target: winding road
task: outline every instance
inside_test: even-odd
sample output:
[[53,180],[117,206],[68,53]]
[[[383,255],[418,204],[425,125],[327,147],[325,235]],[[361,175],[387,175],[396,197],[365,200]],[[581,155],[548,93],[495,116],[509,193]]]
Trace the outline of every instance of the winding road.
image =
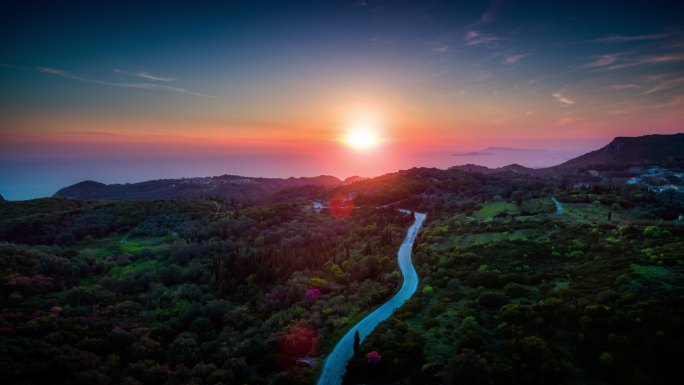
[[556,207],[556,214],[558,215],[562,215],[563,213],[563,207],[561,203],[554,197],[551,198]]
[[322,385],[338,385],[342,383],[342,377],[346,369],[347,362],[353,355],[353,342],[355,332],[359,332],[360,340],[363,341],[375,328],[380,323],[388,318],[398,308],[416,292],[419,279],[411,260],[411,252],[414,241],[427,215],[415,212],[415,221],[408,230],[407,234],[397,254],[398,263],[404,279],[401,289],[390,299],[351,328],[340,340],[327,357],[317,384]]

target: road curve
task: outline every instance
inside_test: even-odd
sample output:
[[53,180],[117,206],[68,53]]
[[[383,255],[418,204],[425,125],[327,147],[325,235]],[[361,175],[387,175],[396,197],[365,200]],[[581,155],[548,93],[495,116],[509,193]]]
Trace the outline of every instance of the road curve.
[[355,331],[359,332],[360,340],[363,341],[375,328],[378,324],[385,320],[408,299],[412,296],[417,289],[419,279],[411,260],[411,252],[414,241],[426,217],[425,213],[415,213],[415,221],[408,230],[407,234],[397,254],[398,263],[404,279],[401,289],[390,299],[351,328],[340,340],[327,357],[317,384],[322,385],[338,385],[342,383],[342,377],[346,369],[347,362],[353,355],[353,343]]
[[563,213],[563,207],[561,203],[554,197],[551,197],[551,199],[555,205],[556,207],[556,214],[558,215],[562,215]]

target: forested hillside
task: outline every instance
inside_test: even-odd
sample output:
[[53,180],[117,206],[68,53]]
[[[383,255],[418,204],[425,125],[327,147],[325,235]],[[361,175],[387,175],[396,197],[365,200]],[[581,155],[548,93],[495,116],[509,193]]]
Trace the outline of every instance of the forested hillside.
[[209,200],[102,203],[54,199],[4,204],[0,250],[2,305],[0,337],[0,366],[5,382],[16,383],[264,383],[281,371],[304,382],[311,381],[311,369],[295,360],[317,356],[334,342],[334,337],[357,318],[392,294],[400,280],[393,257],[411,218],[395,210],[361,210],[344,219],[313,211],[307,203],[299,202],[218,211]]
[[227,199],[206,199],[139,201],[91,201],[54,198],[0,204],[0,370],[8,383],[93,384],[170,384],[181,383],[314,384],[326,355],[349,328],[397,291],[401,281],[396,259],[397,250],[413,217],[396,208],[426,212],[427,220],[415,243],[413,257],[420,280],[418,293],[367,338],[348,365],[345,384],[459,384],[465,380],[477,384],[617,383],[661,383],[677,373],[684,315],[684,225],[678,214],[684,213],[684,194],[654,192],[639,186],[615,185],[608,179],[587,188],[574,188],[559,178],[508,172],[487,173],[417,168],[319,191],[312,200],[298,194],[278,196],[279,203],[253,204]]

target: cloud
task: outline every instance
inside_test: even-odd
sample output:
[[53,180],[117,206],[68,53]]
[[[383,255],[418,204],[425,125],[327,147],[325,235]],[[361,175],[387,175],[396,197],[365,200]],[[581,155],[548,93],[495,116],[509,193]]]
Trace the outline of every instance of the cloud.
[[556,121],[556,125],[558,126],[562,126],[581,121],[583,120],[582,118],[571,116],[562,116]]
[[73,76],[68,75],[65,71],[53,68],[47,67],[37,67],[38,71],[41,72],[60,76],[73,78]]
[[619,54],[606,54],[608,55],[603,55],[594,61],[585,65],[584,67],[588,68],[605,67],[610,65],[618,61],[620,56]]
[[504,56],[504,63],[507,64],[516,64],[521,60],[530,55],[527,53],[522,53],[524,54],[508,55]]
[[684,61],[684,54],[665,54],[663,55],[649,56],[637,58],[632,59],[622,64],[612,65],[607,68],[612,70],[630,67],[647,64],[656,64],[678,62]]
[[684,77],[671,78],[661,82],[649,89],[643,92],[642,95],[645,95],[654,93],[679,87],[684,85]]
[[126,88],[168,91],[181,94],[206,98],[216,98],[215,96],[192,91],[181,87],[167,85],[155,83],[143,82],[123,82],[92,79],[77,75],[72,74],[64,70],[50,67],[35,67],[35,69],[24,69],[37,72],[61,77],[87,83]]
[[502,152],[529,152],[546,151],[542,149],[521,148],[513,147],[512,147],[490,146],[483,151]]
[[574,100],[566,96],[565,96],[560,92],[555,92],[551,95],[557,100],[565,106],[568,106],[576,104]]
[[616,84],[611,86],[611,88],[618,90],[634,89],[638,89],[642,88],[641,86],[634,84],[630,84],[632,83],[628,84]]
[[148,80],[166,82],[172,82],[176,80],[172,78],[164,77],[153,75],[148,72],[142,72],[144,71],[136,72],[131,72],[119,69],[115,69],[114,72],[122,74],[134,76]]
[[445,44],[441,44],[433,47],[432,46],[432,51],[436,53],[444,53],[448,51],[449,49],[449,45]]
[[490,0],[490,3],[488,8],[485,12],[481,17],[481,22],[486,23],[493,21],[498,13],[500,8],[503,3],[503,0]]
[[388,38],[380,36],[375,36],[370,38],[370,42],[377,45],[387,45],[392,43],[392,40]]
[[483,34],[477,31],[468,31],[464,39],[466,45],[471,46],[479,45],[483,44],[493,46],[497,45],[501,38],[490,34]]
[[631,42],[662,39],[672,36],[671,34],[661,33],[663,34],[654,34],[634,35],[630,36],[626,35],[622,35],[612,34],[605,37],[599,38],[594,40],[595,42],[606,43],[614,43]]

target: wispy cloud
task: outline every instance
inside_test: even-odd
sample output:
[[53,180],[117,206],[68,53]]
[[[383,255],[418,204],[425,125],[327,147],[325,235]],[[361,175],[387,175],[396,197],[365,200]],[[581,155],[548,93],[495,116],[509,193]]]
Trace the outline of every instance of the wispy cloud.
[[122,74],[129,75],[141,78],[148,80],[166,82],[172,82],[176,80],[172,78],[153,75],[148,72],[142,72],[144,71],[136,72],[132,72],[119,69],[115,69],[114,72]]
[[439,44],[437,45],[436,45],[431,48],[432,52],[439,53],[446,53],[449,49],[449,45],[447,44]]
[[489,7],[481,17],[481,22],[486,23],[493,21],[497,15],[503,3],[503,0],[490,0]]
[[387,45],[392,43],[393,42],[391,39],[381,36],[374,36],[369,39],[371,43],[378,45]]
[[564,106],[567,106],[574,105],[576,102],[572,99],[564,95],[559,91],[560,92],[555,92],[551,95]]
[[504,58],[504,63],[507,64],[516,64],[521,60],[530,55],[527,53],[523,53],[521,54],[509,55],[505,55]]
[[50,67],[44,67],[26,68],[16,67],[16,68],[52,75],[74,80],[87,83],[118,87],[137,89],[160,90],[183,94],[193,96],[207,98],[215,98],[215,96],[207,94],[192,91],[185,88],[163,84],[146,82],[130,82],[112,81],[89,78],[73,74],[64,70]]
[[648,64],[656,64],[678,62],[684,61],[684,54],[663,54],[661,55],[656,55],[633,58],[623,63],[609,66],[608,69],[612,70],[636,66]]
[[584,67],[588,68],[592,68],[603,67],[609,66],[619,60],[620,56],[619,54],[606,54],[608,55],[603,55],[592,62],[588,63]]
[[679,62],[684,61],[684,54],[676,53],[646,54],[640,55],[633,52],[623,52],[621,53],[614,53],[602,55],[597,57],[592,61],[582,66],[584,68],[594,68],[608,70],[614,70],[649,64],[655,64]]
[[477,31],[468,31],[464,39],[466,45],[471,46],[480,45],[484,44],[485,45],[493,46],[497,45],[501,38],[490,34],[484,34]]
[[684,76],[679,76],[681,77],[670,78],[666,80],[660,82],[654,86],[643,92],[642,95],[645,95],[680,87],[684,86]]
[[613,34],[600,38],[594,40],[595,42],[606,43],[613,43],[632,42],[663,39],[667,38],[672,36],[672,34],[664,33],[654,34],[632,35],[621,35]]
[[617,90],[638,89],[639,89],[643,88],[642,87],[636,84],[628,83],[630,84],[615,84],[610,87],[614,89]]
[[558,126],[562,126],[578,122],[583,120],[583,118],[567,115],[569,116],[563,116],[557,119],[556,124]]

